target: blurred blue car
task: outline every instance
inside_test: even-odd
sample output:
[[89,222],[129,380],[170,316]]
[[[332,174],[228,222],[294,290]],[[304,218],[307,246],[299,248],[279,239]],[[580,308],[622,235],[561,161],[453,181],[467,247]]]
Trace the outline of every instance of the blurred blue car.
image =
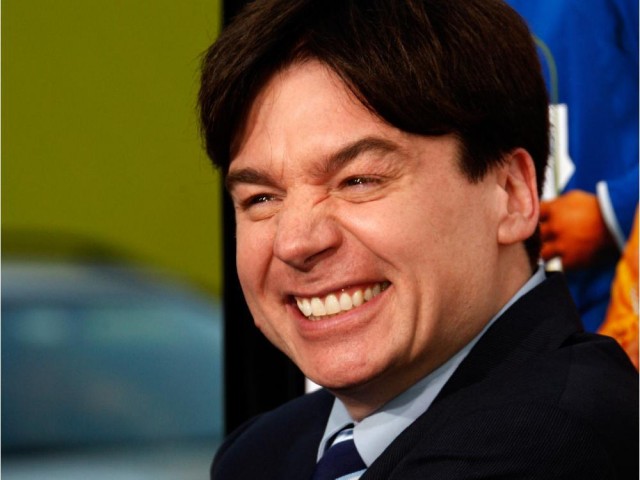
[[60,479],[169,479],[176,480],[207,479],[211,459],[223,435],[223,342],[221,305],[209,297],[147,271],[111,264],[2,259],[2,353],[2,478],[7,480]]

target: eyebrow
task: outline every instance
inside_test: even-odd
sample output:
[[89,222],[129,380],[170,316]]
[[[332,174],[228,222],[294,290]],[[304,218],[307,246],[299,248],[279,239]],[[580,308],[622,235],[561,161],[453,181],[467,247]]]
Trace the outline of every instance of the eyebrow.
[[235,171],[231,171],[226,175],[225,182],[225,188],[230,192],[239,184],[248,184],[268,186],[273,186],[276,182],[268,171],[260,169],[250,168],[245,168]]
[[[349,163],[364,153],[374,151],[385,153],[396,151],[400,148],[396,143],[382,138],[369,136],[350,143],[344,146],[337,151],[329,155],[314,168],[311,173],[313,177],[320,177],[333,174],[343,168]],[[268,186],[273,186],[277,183],[269,170],[248,167],[234,171],[230,171],[225,178],[225,187],[230,192],[239,184],[248,184]]]

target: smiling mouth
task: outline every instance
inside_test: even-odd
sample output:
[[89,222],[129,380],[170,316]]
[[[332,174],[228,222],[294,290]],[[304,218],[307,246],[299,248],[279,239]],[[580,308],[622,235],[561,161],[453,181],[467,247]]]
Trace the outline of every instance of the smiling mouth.
[[370,286],[348,292],[344,289],[340,291],[329,294],[324,297],[295,297],[297,305],[301,313],[310,320],[316,320],[348,311],[360,306],[381,293],[388,288],[390,283],[387,281],[371,284]]

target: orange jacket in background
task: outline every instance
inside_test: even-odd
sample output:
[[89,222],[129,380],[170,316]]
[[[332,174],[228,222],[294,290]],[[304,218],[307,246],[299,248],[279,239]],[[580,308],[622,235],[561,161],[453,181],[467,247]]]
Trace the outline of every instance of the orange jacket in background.
[[624,250],[623,255],[618,264],[612,286],[611,299],[605,320],[598,332],[612,337],[618,341],[627,353],[638,370],[638,260],[638,210],[636,210],[635,220],[631,233]]

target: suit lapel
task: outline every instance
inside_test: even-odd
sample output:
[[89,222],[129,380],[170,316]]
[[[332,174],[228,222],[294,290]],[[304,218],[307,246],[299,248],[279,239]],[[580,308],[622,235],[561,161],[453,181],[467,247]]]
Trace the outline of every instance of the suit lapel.
[[278,478],[290,480],[309,480],[315,467],[319,445],[326,426],[327,419],[335,398],[325,390],[310,395],[318,397],[308,408],[311,413],[304,426],[300,425],[300,429],[295,432],[282,432],[283,436],[290,438],[293,443],[289,447],[279,469],[281,473]]

